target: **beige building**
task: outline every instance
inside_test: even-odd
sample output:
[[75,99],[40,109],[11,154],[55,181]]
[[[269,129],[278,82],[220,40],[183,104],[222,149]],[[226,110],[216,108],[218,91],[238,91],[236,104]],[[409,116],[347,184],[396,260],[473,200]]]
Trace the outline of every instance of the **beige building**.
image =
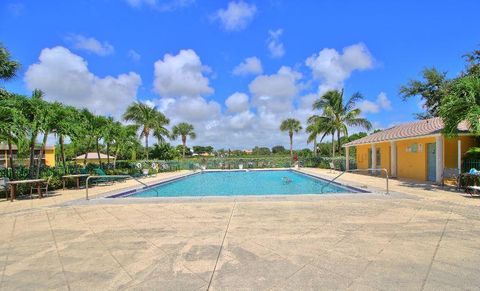
[[[87,159],[86,163],[99,164],[99,160],[98,155],[96,152],[91,152],[87,153]],[[115,156],[107,156],[106,154],[100,153],[100,159],[102,163],[107,163],[109,159],[110,163],[111,163],[115,160]],[[85,161],[85,154],[82,155],[78,156],[74,159],[76,163],[76,164],[83,165]]]

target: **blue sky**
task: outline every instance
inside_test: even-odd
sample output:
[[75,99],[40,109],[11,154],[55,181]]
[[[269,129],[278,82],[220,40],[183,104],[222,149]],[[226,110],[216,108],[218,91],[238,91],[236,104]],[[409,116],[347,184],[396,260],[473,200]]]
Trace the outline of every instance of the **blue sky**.
[[[193,143],[229,148],[248,148],[255,145],[272,146],[278,144],[288,145],[288,136],[277,131],[282,118],[295,117],[304,122],[311,113],[310,103],[327,89],[344,88],[347,96],[359,90],[367,100],[359,105],[378,129],[414,119],[413,113],[420,111],[419,100],[402,101],[398,94],[398,88],[412,78],[417,78],[424,67],[435,66],[453,76],[463,69],[462,55],[478,47],[480,40],[477,19],[480,3],[476,1],[296,1],[277,0],[265,1],[139,0],[32,1],[7,0],[0,3],[0,40],[23,65],[18,78],[3,85],[10,90],[27,95],[34,87],[46,91],[48,100],[57,100],[80,107],[86,106],[97,113],[119,117],[129,103],[138,100],[156,105],[175,123],[181,121],[193,122],[198,132],[198,140]],[[306,147],[305,134],[299,134],[295,140],[296,147]]]

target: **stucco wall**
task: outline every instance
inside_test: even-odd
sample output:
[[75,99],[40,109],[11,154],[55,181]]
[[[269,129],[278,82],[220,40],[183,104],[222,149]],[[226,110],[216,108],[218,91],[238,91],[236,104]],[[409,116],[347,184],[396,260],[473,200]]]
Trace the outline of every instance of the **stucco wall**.
[[[427,144],[436,142],[435,136],[426,138],[421,138],[397,141],[397,177],[423,181],[427,180]],[[446,168],[457,168],[457,147],[459,138],[462,142],[462,156],[470,147],[475,146],[475,138],[471,136],[458,136],[460,137],[449,139],[444,137],[444,164]],[[368,168],[368,150],[372,147],[369,143],[368,145],[361,145],[357,146],[357,168],[364,169]],[[381,153],[381,167],[391,170],[390,165],[391,160],[390,151],[390,142],[376,144],[376,148],[379,148]],[[410,152],[406,149],[412,146],[413,144],[417,144],[417,152]]]

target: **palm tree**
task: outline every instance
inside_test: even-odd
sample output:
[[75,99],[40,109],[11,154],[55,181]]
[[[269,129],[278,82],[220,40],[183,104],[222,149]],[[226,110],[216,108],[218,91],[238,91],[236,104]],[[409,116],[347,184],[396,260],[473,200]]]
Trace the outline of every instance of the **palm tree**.
[[78,128],[80,123],[78,117],[80,113],[76,108],[69,106],[63,106],[59,109],[61,117],[56,126],[56,130],[55,132],[58,137],[60,148],[60,158],[63,166],[64,174],[68,173],[67,172],[65,157],[65,137],[69,136],[72,140],[77,137]]
[[[348,137],[348,131],[347,126],[355,126],[362,127],[370,131],[372,125],[367,119],[360,117],[361,110],[355,107],[357,101],[362,100],[363,96],[358,92],[352,95],[345,104],[343,99],[344,95],[344,91],[332,90],[327,92],[318,100],[314,102],[313,109],[317,109],[323,111],[321,116],[330,120],[329,122],[334,128],[337,135],[337,144],[338,152],[341,153],[341,139],[340,141],[341,133]],[[334,141],[334,136],[332,133],[332,144]]]
[[32,95],[25,109],[26,115],[29,125],[30,138],[29,147],[30,154],[29,155],[29,174],[32,179],[34,177],[35,157],[35,151],[36,143],[39,132],[39,121],[42,119],[41,114],[45,113],[44,107],[46,106],[46,102],[43,100],[44,96],[44,92],[36,88],[32,93]]
[[18,142],[25,134],[27,127],[27,122],[22,111],[23,106],[26,100],[23,96],[8,93],[4,90],[0,99],[0,141],[7,141],[9,153],[9,161],[12,172],[12,178],[15,179],[16,177],[13,155],[13,143],[18,144]]
[[138,128],[141,128],[141,132],[140,137],[145,137],[145,153],[147,161],[148,159],[148,138],[152,130],[156,137],[160,140],[164,140],[164,136],[168,136],[168,132],[164,127],[169,124],[169,119],[162,113],[157,110],[156,107],[151,107],[146,104],[139,102],[135,102],[129,106],[123,116],[124,121],[132,121],[136,124]]
[[88,153],[91,149],[93,143],[95,139],[94,133],[95,129],[95,115],[91,113],[88,109],[82,109],[80,112],[77,130],[73,140],[75,144],[84,145],[80,148],[85,151],[84,161],[82,164],[87,165]]
[[196,134],[194,131],[194,126],[188,123],[183,122],[176,125],[172,128],[172,139],[177,139],[178,136],[181,136],[181,138],[183,146],[182,153],[182,157],[185,158],[185,153],[186,143],[187,137],[191,137],[189,138],[194,139],[196,138]]
[[136,138],[137,132],[137,125],[128,125],[124,126],[119,122],[115,122],[113,126],[114,127],[113,131],[115,136],[113,145],[115,154],[113,164],[115,169],[116,165],[116,161],[121,152],[126,149],[133,149],[137,147],[138,143],[138,139]]
[[41,163],[43,159],[45,151],[46,143],[47,143],[48,135],[55,132],[57,127],[57,124],[63,119],[62,110],[63,105],[57,101],[53,103],[45,103],[45,106],[42,107],[41,119],[39,121],[39,131],[43,133],[43,139],[38,159],[36,173],[36,179],[40,176]]
[[6,47],[5,47],[0,42],[0,79],[3,80],[8,80],[14,78],[16,75],[16,73],[20,67],[20,63],[17,62],[12,60],[9,52]]
[[92,119],[93,127],[92,136],[95,143],[95,148],[97,153],[98,161],[99,165],[102,166],[102,164],[100,152],[100,140],[104,138],[105,133],[108,122],[108,121],[107,117],[102,116],[98,115],[99,116],[94,116],[93,121]]
[[[320,143],[324,139],[326,135],[331,134],[333,135],[334,131],[334,127],[328,118],[323,117],[314,115],[309,118],[307,122],[308,124],[306,131],[309,135],[306,143],[314,142],[314,155],[317,156],[317,140],[318,136],[322,135],[320,139]],[[332,151],[334,151],[334,145],[332,142]]]
[[280,130],[283,131],[287,131],[289,135],[290,141],[290,151],[291,157],[293,160],[293,137],[294,133],[298,133],[302,128],[300,121],[297,120],[292,118],[290,118],[283,121],[282,122],[280,126]]

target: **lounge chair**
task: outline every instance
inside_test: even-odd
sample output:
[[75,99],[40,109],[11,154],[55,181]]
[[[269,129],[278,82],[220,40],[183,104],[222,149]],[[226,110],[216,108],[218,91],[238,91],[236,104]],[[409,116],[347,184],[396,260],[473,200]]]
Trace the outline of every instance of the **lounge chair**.
[[0,191],[4,191],[7,192],[8,184],[9,179],[7,177],[4,177],[0,178]]
[[330,169],[330,173],[334,173],[336,170],[335,166],[333,162],[330,162],[329,165]]
[[[38,189],[41,191],[39,192],[44,192],[43,194],[44,196],[48,196],[48,190],[49,184],[52,178],[52,176],[49,176],[46,182],[42,182],[39,189],[38,186],[31,185],[30,190],[30,198],[34,197],[33,196],[34,191],[38,191]],[[40,194],[38,192],[36,193]]]
[[117,179],[107,178],[109,176],[100,168],[99,168],[94,169],[94,170],[97,176],[105,176],[105,178],[99,178],[93,179],[93,183],[98,184],[96,185],[101,184],[110,185],[114,183]]

